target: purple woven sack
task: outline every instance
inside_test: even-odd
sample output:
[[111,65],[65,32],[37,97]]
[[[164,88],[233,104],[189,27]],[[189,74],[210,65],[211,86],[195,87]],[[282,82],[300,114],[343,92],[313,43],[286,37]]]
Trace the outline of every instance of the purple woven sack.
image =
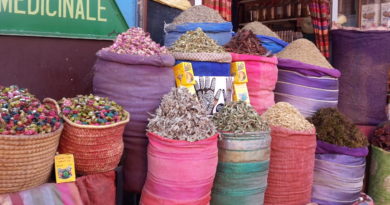
[[388,71],[390,67],[390,31],[364,31],[342,30],[334,30],[331,32],[332,42],[332,47],[333,65],[340,69],[342,73],[340,80],[340,85],[339,102],[338,106],[339,110],[353,120],[353,123],[365,125],[376,125],[386,120],[386,113],[385,113]]
[[125,190],[131,192],[141,192],[146,177],[147,169],[146,147],[147,147],[146,127],[148,122],[149,113],[154,113],[161,101],[162,96],[170,91],[175,85],[174,77],[172,67],[175,61],[172,55],[164,55],[147,57],[141,56],[122,54],[118,54],[102,50],[97,53],[97,60],[94,67],[93,90],[94,94],[100,96],[107,97],[125,108],[131,114],[130,121],[126,127],[124,134],[125,152],[124,168],[125,182]]

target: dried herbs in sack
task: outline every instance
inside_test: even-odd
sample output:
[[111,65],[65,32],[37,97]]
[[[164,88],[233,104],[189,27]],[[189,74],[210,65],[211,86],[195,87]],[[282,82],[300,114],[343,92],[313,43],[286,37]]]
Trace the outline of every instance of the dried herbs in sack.
[[194,6],[184,11],[178,16],[174,19],[172,23],[164,25],[165,38],[164,39],[164,45],[168,47],[172,46],[182,35],[189,31],[193,31],[200,28],[205,32],[207,36],[215,41],[219,45],[223,45],[227,43],[231,38],[231,34],[233,27],[231,22],[227,22],[222,18],[218,12],[206,6],[202,5],[197,5],[199,6]]
[[129,113],[116,103],[106,98],[92,95],[80,95],[73,98],[64,98],[59,101],[60,111],[64,120],[64,130],[61,136],[59,148],[60,153],[69,153],[74,154],[76,173],[84,175],[112,171],[117,167],[121,158],[124,149],[123,138],[123,133],[126,125],[129,121],[130,117]]
[[147,205],[161,205],[165,204],[176,205],[186,204],[190,205],[209,204],[212,185],[217,167],[218,157],[217,141],[218,135],[212,122],[207,116],[205,111],[196,99],[195,95],[190,94],[186,88],[174,88],[171,92],[164,96],[160,106],[150,120],[148,126],[148,134],[149,139],[148,152],[148,172],[146,181],[142,193],[140,204]]
[[271,138],[269,134],[270,129],[267,124],[252,107],[244,102],[240,101],[238,102],[232,102],[228,104],[219,112],[213,117],[213,121],[220,133],[221,137],[218,142],[219,156],[219,162],[213,189],[211,204],[216,205],[223,205],[236,204],[238,200],[242,205],[263,204],[264,198],[264,194],[267,184],[268,169],[269,163]]
[[267,189],[265,195],[265,204],[276,205],[282,204],[287,205],[306,204],[310,202],[312,189],[315,152],[316,144],[315,129],[313,125],[307,121],[297,109],[288,103],[280,102],[268,109],[262,116],[267,121],[271,128],[271,154]]
[[[172,67],[174,64],[174,60],[173,56],[167,53],[166,49],[151,41],[150,36],[139,28],[133,28],[119,36],[112,46],[106,49],[100,50],[97,54],[97,60],[94,66],[93,93],[98,96],[107,97],[122,106],[127,112],[131,113],[131,120],[126,126],[124,133],[124,143],[125,147],[124,154],[124,172],[125,182],[124,187],[126,191],[140,193],[146,177],[147,165],[146,149],[148,141],[146,135],[146,128],[148,121],[148,113],[154,113],[160,102],[163,95],[169,92],[174,85],[174,77]],[[117,53],[121,50],[125,50],[125,53]]]
[[352,204],[359,201],[361,191],[363,187],[363,182],[366,165],[366,157],[368,153],[368,140],[352,122],[352,121],[342,114],[335,108],[324,108],[317,111],[310,120],[315,125],[317,133],[317,143],[312,196],[312,201],[321,204],[341,204]]
[[382,205],[388,205],[390,202],[390,122],[389,121],[382,123],[378,126],[372,139],[371,140],[371,165],[369,175],[369,180],[368,192],[370,196],[375,200],[375,204]]
[[261,45],[259,41],[251,31],[242,30],[224,47],[227,51],[231,52],[232,62],[236,62],[241,61],[245,62],[246,69],[248,77],[248,81],[247,85],[251,104],[259,114],[265,113],[266,109],[275,104],[273,91],[277,80],[278,71],[277,66],[277,61],[276,57],[268,57],[264,56],[267,52]]
[[44,100],[43,103],[33,95],[26,89],[15,86],[4,87],[0,86],[0,157],[1,161],[0,174],[0,194],[6,193],[17,192],[35,187],[47,182],[50,176],[54,161],[54,157],[58,146],[60,137],[63,127],[61,120],[53,104]]

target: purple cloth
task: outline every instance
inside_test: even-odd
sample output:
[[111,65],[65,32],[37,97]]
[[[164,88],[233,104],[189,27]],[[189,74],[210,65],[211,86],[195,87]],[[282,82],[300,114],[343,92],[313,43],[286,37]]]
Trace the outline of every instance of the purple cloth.
[[316,154],[316,159],[321,160],[337,163],[345,165],[354,165],[352,166],[360,165],[364,164],[366,160],[365,159],[364,157],[358,157],[340,154]]
[[130,113],[130,121],[126,127],[124,134],[125,152],[125,162],[124,166],[125,184],[125,190],[132,192],[141,192],[147,172],[146,149],[148,141],[146,135],[146,128],[148,121],[149,113],[154,113],[161,101],[162,96],[170,91],[175,85],[175,81],[172,67],[175,61],[172,55],[164,55],[148,57],[133,55],[118,54],[102,50],[97,53],[98,58],[94,67],[93,92],[99,96],[107,97],[121,105]]
[[313,198],[312,201],[312,202],[316,203],[320,205],[350,205],[353,203],[349,202],[338,202],[326,201]]
[[340,79],[339,110],[353,120],[353,123],[365,125],[376,125],[386,120],[386,115],[385,111],[388,74],[388,70],[390,67],[390,31],[365,31],[339,30],[331,30],[332,44],[332,49],[333,63],[343,74]]
[[315,171],[317,174],[320,173],[325,173],[329,177],[337,177],[339,181],[339,182],[343,182],[343,178],[345,181],[354,182],[358,181],[363,180],[364,175],[365,171],[365,158],[361,157],[362,164],[356,165],[348,164],[347,165],[345,161],[335,162],[331,162],[324,160],[320,160],[316,158],[315,163]]
[[298,61],[287,59],[278,58],[278,67],[284,69],[298,72],[305,75],[312,76],[320,77],[323,76],[329,76],[337,78],[341,76],[341,72],[336,69],[330,69],[317,66],[303,63]]
[[329,101],[337,101],[338,97],[338,90],[322,90],[308,87],[304,87],[299,85],[288,83],[283,83],[279,81],[278,80],[276,87],[277,92],[291,95],[299,97],[301,97],[318,100]]
[[317,140],[317,143],[316,154],[341,154],[358,157],[364,157],[368,155],[368,149],[367,147],[357,148],[352,148],[334,145],[323,141]]
[[301,85],[313,88],[327,89],[330,90],[338,90],[339,88],[338,83],[338,79],[337,78],[329,77],[330,76],[317,77],[309,76],[301,74],[298,72],[287,70],[279,69],[278,76],[278,81],[294,83],[294,84]]

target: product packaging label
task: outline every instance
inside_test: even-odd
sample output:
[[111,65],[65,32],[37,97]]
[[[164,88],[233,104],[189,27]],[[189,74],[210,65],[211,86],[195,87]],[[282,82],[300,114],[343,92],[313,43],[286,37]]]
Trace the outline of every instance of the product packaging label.
[[73,154],[59,154],[55,156],[55,168],[56,182],[59,183],[70,182],[74,182],[76,179],[75,167],[74,158]]

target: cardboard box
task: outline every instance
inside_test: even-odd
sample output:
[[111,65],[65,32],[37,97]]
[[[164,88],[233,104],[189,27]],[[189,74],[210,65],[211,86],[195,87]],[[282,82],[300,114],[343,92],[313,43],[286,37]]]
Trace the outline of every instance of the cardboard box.
[[245,64],[244,62],[233,62],[235,63],[231,63],[231,74],[234,78],[234,80],[233,82],[237,84],[245,83],[249,82],[248,81]]

